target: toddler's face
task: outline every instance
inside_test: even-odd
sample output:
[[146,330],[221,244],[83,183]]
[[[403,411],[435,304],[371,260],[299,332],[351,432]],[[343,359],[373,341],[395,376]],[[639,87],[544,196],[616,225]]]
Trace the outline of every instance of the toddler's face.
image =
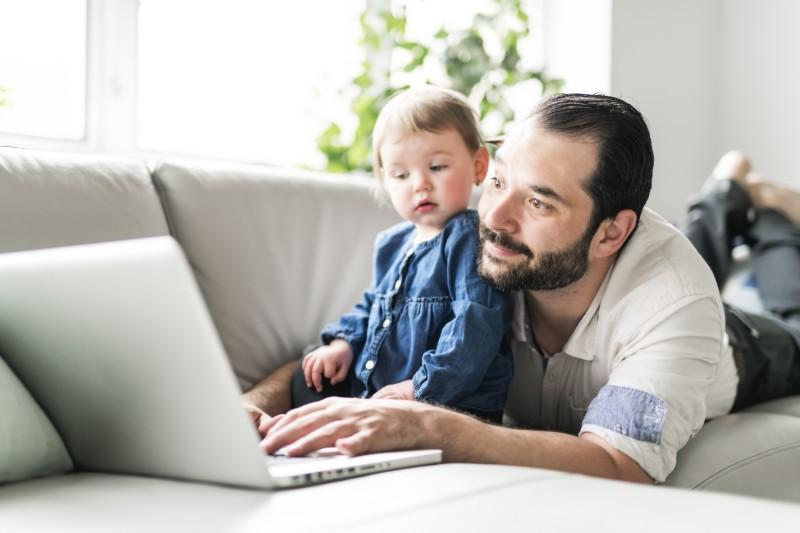
[[405,219],[414,223],[422,238],[430,238],[439,233],[450,218],[468,207],[473,187],[485,178],[488,162],[488,156],[483,148],[472,155],[459,133],[453,128],[438,133],[423,132],[395,137],[389,136],[380,148],[384,186],[396,211]]

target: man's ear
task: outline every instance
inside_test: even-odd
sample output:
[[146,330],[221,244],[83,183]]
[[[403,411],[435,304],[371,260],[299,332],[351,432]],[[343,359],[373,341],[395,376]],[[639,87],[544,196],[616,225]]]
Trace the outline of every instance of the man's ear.
[[480,185],[485,179],[488,173],[489,167],[489,161],[490,159],[488,151],[485,147],[481,146],[476,152],[474,156],[474,163],[475,185]]
[[613,218],[602,221],[594,237],[595,243],[595,254],[600,257],[610,257],[619,251],[630,236],[636,227],[638,218],[635,212],[630,209],[619,211]]

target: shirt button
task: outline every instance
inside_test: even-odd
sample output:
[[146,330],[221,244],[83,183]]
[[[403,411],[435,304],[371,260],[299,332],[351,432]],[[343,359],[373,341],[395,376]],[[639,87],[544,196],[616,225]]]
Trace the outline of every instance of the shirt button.
[[391,319],[388,318],[383,321],[382,326],[384,328],[388,328],[391,324],[392,323]]
[[553,382],[554,381],[555,381],[557,377],[555,373],[550,373],[548,377],[549,381]]
[[395,284],[394,287],[396,290],[400,288],[402,284],[402,280],[400,279],[398,279]]
[[365,368],[368,370],[372,370],[375,366],[375,364],[374,360],[368,360],[365,364]]

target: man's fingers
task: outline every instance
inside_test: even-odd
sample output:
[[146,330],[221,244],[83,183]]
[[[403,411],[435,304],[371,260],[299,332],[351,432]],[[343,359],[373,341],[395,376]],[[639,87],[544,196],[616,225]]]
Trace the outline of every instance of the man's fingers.
[[296,441],[322,425],[344,418],[344,413],[337,406],[343,403],[341,398],[329,398],[291,410],[274,423],[269,429],[266,437],[262,443],[262,447],[273,453],[283,447]]
[[320,410],[325,409],[328,399],[320,401],[314,402],[291,410],[281,416],[280,420],[277,420],[270,428],[268,432],[273,433],[279,430],[295,420],[306,415]]
[[255,425],[258,426],[262,416],[268,416],[264,411],[252,404],[248,403],[244,403],[243,406],[245,410]]
[[274,453],[279,450],[304,438],[320,427],[337,420],[337,417],[326,410],[321,410],[290,419],[290,413],[280,421],[269,431],[265,440],[263,443],[268,453]]
[[258,426],[258,430],[262,438],[265,437],[270,428],[274,426],[282,417],[283,419],[284,414],[279,414],[274,417],[270,417],[269,415],[264,415],[260,418]]
[[280,417],[270,428],[268,432],[271,433],[276,433],[295,421],[308,415],[327,409],[327,407],[333,398],[311,403],[291,410]]
[[354,424],[347,421],[341,420],[330,420],[284,448],[288,456],[303,456],[320,449],[333,446],[337,441],[350,435],[357,430]]
[[370,440],[369,435],[362,431],[360,431],[349,436],[343,437],[337,440],[334,444],[340,453],[351,456],[361,455],[369,452],[369,446]]
[[261,411],[253,406],[248,404],[244,404],[245,410],[252,420],[254,422],[258,421],[261,416]]
[[380,389],[376,392],[369,398],[373,399],[380,399],[385,397],[386,392],[385,388],[381,388],[383,389]]

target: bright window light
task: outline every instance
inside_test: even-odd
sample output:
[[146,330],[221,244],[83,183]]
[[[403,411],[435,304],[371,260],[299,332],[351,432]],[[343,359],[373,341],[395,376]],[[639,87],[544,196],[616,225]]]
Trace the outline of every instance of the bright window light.
[[139,5],[138,36],[138,139],[140,149],[267,162],[284,165],[322,166],[323,156],[316,151],[316,138],[331,116],[324,111],[333,107],[346,107],[337,96],[337,91],[357,74],[363,55],[358,46],[360,36],[359,15],[364,6],[364,0],[306,0],[302,2],[269,2],[250,0],[141,0]]
[[87,35],[86,28],[86,0],[1,0],[0,5],[0,87],[5,88],[0,96],[6,103],[0,107],[0,132],[61,139],[78,140],[85,136]]

